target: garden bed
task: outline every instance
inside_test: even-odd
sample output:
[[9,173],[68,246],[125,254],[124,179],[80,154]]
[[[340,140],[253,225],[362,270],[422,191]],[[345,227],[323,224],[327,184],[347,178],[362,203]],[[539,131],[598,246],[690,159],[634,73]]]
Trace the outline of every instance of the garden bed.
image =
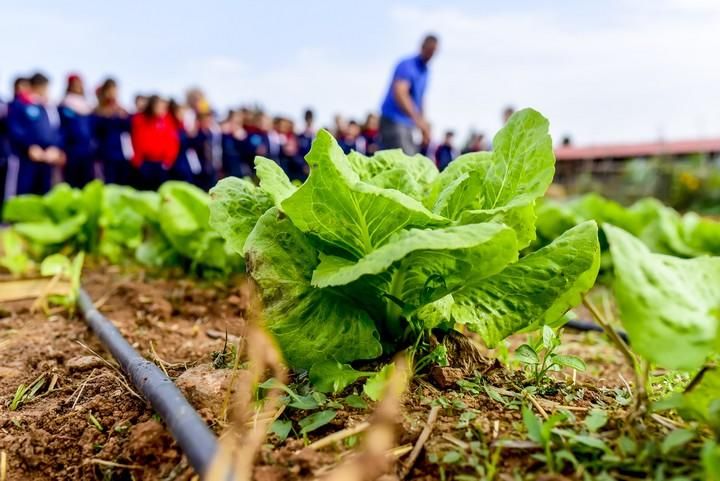
[[[0,326],[0,401],[6,414],[0,426],[0,448],[8,454],[7,480],[56,479],[191,479],[194,474],[157,415],[131,389],[106,352],[81,320],[61,311],[48,315],[30,310],[33,301],[7,303]],[[628,393],[623,380],[633,378],[620,357],[597,333],[564,333],[561,351],[581,356],[589,365],[586,373],[554,372],[557,383],[535,394],[532,400],[518,398],[525,379],[520,371],[511,372],[489,359],[483,375],[467,376],[461,386],[442,387],[441,374],[415,377],[404,397],[402,407],[403,414],[396,441],[399,468],[424,427],[432,406],[439,406],[439,415],[423,452],[406,479],[438,479],[441,471],[450,474],[475,471],[467,462],[489,463],[480,452],[470,457],[471,450],[487,450],[508,443],[497,459],[497,470],[502,476],[520,472],[525,476],[541,467],[530,455],[539,451],[528,441],[519,405],[533,404],[549,415],[561,409],[575,414],[579,425],[592,407],[602,408],[610,416],[609,425],[624,417]],[[210,366],[214,352],[221,351],[225,342],[221,333],[236,334],[242,333],[248,297],[241,278],[227,284],[197,283],[187,280],[147,279],[141,271],[127,272],[112,267],[88,269],[83,279],[91,297],[139,352],[162,367],[175,379],[189,369],[200,374],[180,383],[190,401],[218,434],[225,428],[216,409],[202,394],[226,372],[221,368],[216,376]],[[352,408],[342,401],[330,423],[311,433],[306,441],[291,434],[285,442],[271,435],[259,455],[256,479],[312,479],[335,466],[354,440],[318,450],[303,449],[307,443],[369,419],[373,403],[365,409]],[[8,408],[20,384],[30,385],[45,373],[44,381],[35,398],[8,412]],[[288,418],[301,419],[306,413],[300,410],[286,410]],[[467,452],[461,462],[454,461],[454,452]],[[511,343],[518,345],[523,336],[516,336]]]

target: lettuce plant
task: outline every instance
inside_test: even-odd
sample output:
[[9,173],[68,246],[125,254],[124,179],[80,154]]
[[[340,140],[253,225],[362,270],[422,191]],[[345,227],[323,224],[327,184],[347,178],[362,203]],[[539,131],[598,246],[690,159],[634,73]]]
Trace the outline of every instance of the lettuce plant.
[[[561,234],[570,227],[587,220],[594,220],[601,225],[605,223],[616,226],[630,233],[641,240],[654,252],[690,258],[705,255],[720,255],[720,223],[692,212],[681,215],[673,209],[652,198],[644,198],[627,207],[594,193],[590,193],[568,202],[561,202],[544,199],[538,210],[537,232],[539,244],[547,243]],[[601,235],[601,246],[606,246]]]
[[309,368],[321,361],[349,362],[389,354],[408,345],[431,329],[449,330],[462,325],[478,333],[491,347],[510,334],[556,323],[593,284],[600,264],[596,224],[591,221],[573,227],[547,246],[522,258],[519,253],[535,238],[535,201],[543,195],[554,175],[554,158],[547,120],[531,108],[517,112],[493,140],[495,151],[465,154],[440,173],[428,158],[387,149],[369,158],[354,152],[346,156],[328,131],[320,131],[306,159],[310,167],[309,178],[297,188],[273,161],[259,157],[255,160],[259,186],[237,178],[222,179],[213,190],[210,223],[227,240],[228,246],[244,254],[248,272],[259,286],[264,304],[264,318],[292,367]]
[[639,239],[617,227],[605,223],[603,229],[608,239],[614,266],[614,291],[623,324],[628,333],[633,349],[645,359],[668,368],[691,370],[699,368],[711,354],[720,352],[720,257],[700,257],[692,259],[685,259],[654,253]]

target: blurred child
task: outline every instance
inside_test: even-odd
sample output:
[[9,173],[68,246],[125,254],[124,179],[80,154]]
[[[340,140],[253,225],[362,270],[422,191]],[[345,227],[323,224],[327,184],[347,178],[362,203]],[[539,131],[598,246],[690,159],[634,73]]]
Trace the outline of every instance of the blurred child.
[[344,118],[340,114],[336,114],[333,119],[334,123],[334,127],[332,131],[335,138],[338,139],[342,137],[346,134],[346,130],[348,125]]
[[243,163],[249,166],[254,172],[254,160],[255,156],[262,156],[271,158],[276,151],[275,146],[271,145],[270,132],[272,129],[272,119],[261,110],[256,110],[251,116],[251,120],[246,128],[247,132],[247,136],[243,144]]
[[118,102],[118,93],[116,80],[108,77],[98,88],[96,92],[98,105],[95,109],[93,122],[96,151],[96,157],[101,166],[105,183],[126,185],[130,183],[130,161],[133,157],[132,141],[130,135],[130,117],[127,112]]
[[82,79],[76,74],[68,75],[66,93],[59,107],[59,112],[65,152],[68,159],[63,168],[63,175],[65,182],[76,188],[82,188],[95,177],[94,166],[94,145],[92,108],[86,98]]
[[197,157],[200,165],[200,171],[195,177],[195,183],[201,188],[207,191],[214,186],[217,181],[217,145],[220,139],[218,130],[211,112],[196,112],[197,129],[195,135],[190,138],[190,145]]
[[131,121],[131,130],[134,153],[132,164],[134,168],[135,186],[141,190],[157,190],[161,184],[169,178],[169,172],[174,165],[180,150],[180,141],[175,123],[168,114],[168,102],[156,95],[149,98],[145,109],[142,113],[133,117]]
[[60,129],[59,115],[56,108],[49,105],[47,95],[49,79],[41,73],[37,73],[29,79],[30,92],[16,91],[16,98],[8,107],[8,136],[12,158],[8,170],[6,197],[25,194],[34,194],[43,195],[49,191],[52,180],[53,167],[64,165],[65,155],[62,149],[63,141]]
[[313,139],[314,140],[316,133],[314,126],[314,111],[308,108],[304,113],[303,118],[305,125],[302,131],[297,135],[299,154],[303,159],[310,150]]
[[300,147],[298,138],[294,131],[294,126],[292,120],[285,118],[281,118],[277,125],[277,129],[280,139],[281,149],[280,147],[279,163],[290,179],[304,180],[307,176],[306,164],[300,153]]
[[379,118],[377,114],[371,113],[367,115],[362,131],[362,136],[365,141],[365,150],[367,155],[373,155],[379,148]]
[[140,113],[144,112],[147,106],[149,98],[145,95],[141,94],[137,94],[134,99],[135,114],[136,113]]
[[338,142],[343,151],[347,154],[354,150],[359,153],[364,154],[366,153],[366,146],[365,139],[361,134],[361,127],[355,120],[351,120],[348,124],[343,135],[338,138]]
[[178,180],[190,183],[196,184],[196,178],[201,172],[201,166],[197,156],[191,145],[191,140],[192,132],[188,132],[184,123],[186,108],[182,105],[171,99],[168,106],[168,115],[177,134],[179,145],[178,153],[175,162],[169,172],[169,178],[173,180]]
[[462,150],[462,153],[484,151],[488,150],[483,133],[471,132],[470,136],[468,140]]
[[443,142],[435,149],[435,160],[439,170],[444,170],[457,155],[457,153],[453,146],[454,136],[454,131],[446,131]]
[[222,168],[223,174],[227,176],[244,177],[252,175],[252,171],[248,165],[243,162],[242,155],[243,142],[247,136],[247,134],[243,127],[244,121],[244,114],[243,110],[230,110],[225,120],[221,124]]

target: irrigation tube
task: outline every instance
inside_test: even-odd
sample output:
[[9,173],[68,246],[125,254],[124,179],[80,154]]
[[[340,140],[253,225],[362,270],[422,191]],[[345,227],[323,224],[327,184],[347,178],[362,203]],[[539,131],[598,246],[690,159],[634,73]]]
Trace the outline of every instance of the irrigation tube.
[[119,363],[122,369],[126,373],[134,387],[139,390],[165,422],[172,435],[197,473],[204,477],[217,451],[218,442],[216,437],[170,379],[153,363],[147,360],[136,351],[131,346],[112,322],[105,317],[95,308],[91,299],[84,289],[80,289],[78,304],[87,324]]
[[[604,332],[604,329],[599,325],[591,321],[577,320],[572,320],[567,322],[564,326],[565,327],[581,331]],[[626,332],[622,330],[615,330],[618,335],[625,343],[629,344],[629,338]]]

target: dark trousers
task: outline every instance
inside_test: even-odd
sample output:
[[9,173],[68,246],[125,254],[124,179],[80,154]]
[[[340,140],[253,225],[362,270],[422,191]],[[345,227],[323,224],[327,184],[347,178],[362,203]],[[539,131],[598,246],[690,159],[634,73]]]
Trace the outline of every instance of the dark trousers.
[[139,168],[134,170],[135,179],[133,183],[134,187],[139,190],[145,190],[156,191],[165,181],[169,180],[169,171],[163,166],[161,162],[149,161],[145,160]]
[[63,170],[63,175],[64,181],[74,188],[82,188],[94,179],[94,159],[90,156],[80,156],[68,155],[66,164]]
[[50,190],[52,181],[52,166],[46,163],[33,161],[28,158],[11,159],[11,161],[16,161],[18,166],[14,192],[8,192],[7,195],[16,195],[31,194],[44,195]]
[[102,159],[101,164],[102,165],[104,182],[108,184],[128,185],[130,182],[130,175],[132,167],[126,159],[122,158],[120,159]]

